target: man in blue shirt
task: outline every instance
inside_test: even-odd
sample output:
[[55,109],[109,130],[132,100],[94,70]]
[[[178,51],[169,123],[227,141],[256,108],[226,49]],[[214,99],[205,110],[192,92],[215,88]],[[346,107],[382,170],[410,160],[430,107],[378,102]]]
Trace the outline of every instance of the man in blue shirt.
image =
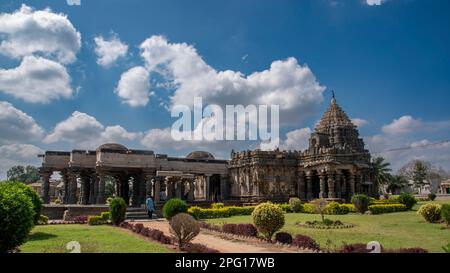
[[146,204],[147,212],[149,216],[150,219],[152,219],[152,215],[155,210],[155,206],[153,201],[151,197],[149,196],[147,196],[146,200]]

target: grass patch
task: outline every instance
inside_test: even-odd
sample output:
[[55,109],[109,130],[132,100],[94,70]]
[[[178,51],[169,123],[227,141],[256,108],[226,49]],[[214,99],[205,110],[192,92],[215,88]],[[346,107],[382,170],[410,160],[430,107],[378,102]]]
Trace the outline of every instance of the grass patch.
[[36,226],[31,233],[27,242],[21,246],[21,251],[25,253],[66,253],[71,252],[66,249],[66,244],[71,241],[78,241],[81,246],[81,252],[86,253],[163,253],[174,252],[166,247],[158,243],[150,241],[115,227],[105,225],[99,226],[77,225],[47,225],[45,226]]
[[[311,214],[295,213],[285,214],[286,218],[286,224],[282,230],[291,233],[292,235],[299,234],[307,235],[313,238],[323,247],[329,246],[334,247],[338,247],[345,243],[366,243],[370,241],[379,241],[385,248],[420,247],[425,248],[432,252],[443,252],[442,247],[450,242],[450,229],[442,229],[443,224],[431,224],[426,222],[421,216],[417,215],[415,210],[426,202],[422,202],[414,207],[412,211],[375,215],[361,215],[357,214],[339,215],[329,215],[325,217],[332,220],[339,220],[343,222],[355,224],[355,227],[348,229],[333,229],[327,230],[304,228],[294,224],[297,222],[320,220],[320,215]],[[210,219],[205,221],[211,223],[217,224],[230,223],[252,223],[251,216],[236,216],[228,218]]]

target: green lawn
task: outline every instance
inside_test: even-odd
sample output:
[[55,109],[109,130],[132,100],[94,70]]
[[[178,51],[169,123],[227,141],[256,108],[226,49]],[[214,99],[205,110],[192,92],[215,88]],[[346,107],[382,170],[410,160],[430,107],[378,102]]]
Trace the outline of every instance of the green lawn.
[[71,251],[66,249],[66,244],[71,241],[78,241],[81,246],[81,252],[88,253],[166,253],[172,251],[163,245],[155,242],[150,241],[133,234],[131,234],[124,230],[110,226],[68,225],[47,225],[45,226],[36,226],[31,233],[29,239],[25,244],[21,246],[21,251],[25,253],[66,253]]
[[[320,215],[296,213],[292,213],[286,214],[286,223],[283,229],[293,235],[298,234],[302,234],[310,236],[320,243],[321,246],[326,247],[327,241],[331,241],[330,247],[340,246],[343,242],[350,243],[366,243],[370,241],[377,241],[387,248],[414,247],[420,247],[428,249],[431,252],[443,252],[441,247],[450,243],[450,229],[443,229],[444,225],[440,224],[432,224],[425,222],[422,217],[416,214],[416,211],[403,212],[377,215],[363,215],[353,214],[334,216],[327,216],[327,218],[355,224],[357,227],[346,229],[324,230],[303,228],[296,226],[296,222],[302,222],[310,220],[320,220]],[[237,216],[233,217],[207,220],[208,222],[217,224],[230,223],[252,223],[251,216]],[[417,209],[420,203],[413,208]]]

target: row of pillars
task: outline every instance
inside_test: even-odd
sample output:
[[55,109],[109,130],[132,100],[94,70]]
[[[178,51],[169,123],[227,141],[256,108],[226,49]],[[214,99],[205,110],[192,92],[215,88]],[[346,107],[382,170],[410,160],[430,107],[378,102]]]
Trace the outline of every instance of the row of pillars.
[[299,174],[298,185],[298,194],[301,199],[311,200],[315,198],[313,191],[313,181],[315,176],[318,176],[319,180],[319,198],[348,198],[361,191],[360,186],[363,181],[363,175],[359,174],[355,174],[350,172],[346,176],[340,169],[335,171],[321,171],[317,173],[310,171],[302,172]]

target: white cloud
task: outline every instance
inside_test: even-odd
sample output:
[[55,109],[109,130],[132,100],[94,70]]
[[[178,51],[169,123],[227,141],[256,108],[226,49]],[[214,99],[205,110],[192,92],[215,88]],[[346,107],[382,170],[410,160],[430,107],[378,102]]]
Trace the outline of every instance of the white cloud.
[[52,133],[46,136],[44,140],[45,143],[53,143],[61,141],[68,142],[77,145],[78,148],[94,149],[100,144],[108,142],[118,142],[134,140],[141,136],[139,133],[128,133],[125,129],[118,125],[106,127],[95,118],[85,113],[74,111],[70,117],[56,125]]
[[75,5],[80,6],[81,4],[81,0],[66,0],[67,4],[71,6]]
[[149,91],[150,88],[149,75],[148,71],[143,67],[137,66],[139,67],[134,67],[122,74],[118,84],[116,88],[115,93],[122,99],[124,103],[128,104],[133,107],[144,106],[149,102],[149,98],[151,94]]
[[18,141],[29,141],[38,140],[43,136],[44,130],[37,124],[33,118],[20,110],[16,108],[11,104],[7,102],[0,101],[0,144],[7,144],[14,143]]
[[68,19],[66,15],[59,13],[54,13],[49,9],[35,11],[30,7],[23,4],[20,9],[12,13],[0,13],[0,54],[17,59],[34,54],[41,54],[47,58],[54,58],[60,62],[65,64],[70,63],[76,60],[76,55],[81,46],[81,36]]
[[359,118],[355,118],[351,119],[352,123],[358,127],[359,128],[360,128],[368,124],[369,122],[367,120]]
[[425,121],[411,116],[405,115],[382,127],[382,133],[369,137],[365,137],[366,144],[373,156],[384,156],[392,165],[395,171],[413,159],[419,159],[428,161],[437,166],[441,166],[450,170],[450,143],[445,143],[423,147],[423,145],[427,145],[447,139],[450,134],[450,120],[438,121]]
[[193,46],[183,43],[169,43],[163,36],[151,36],[140,45],[141,53],[149,73],[158,73],[167,81],[168,85],[176,88],[171,99],[172,105],[181,104],[192,106],[194,96],[201,97],[205,103],[223,105],[230,104],[234,105],[239,104],[247,105],[252,104],[270,104],[280,105],[281,112],[280,117],[281,121],[296,122],[305,118],[316,112],[323,99],[322,93],[326,89],[318,83],[314,75],[308,66],[299,64],[295,58],[290,58],[273,62],[268,70],[253,73],[247,76],[239,72],[230,70],[222,71],[217,71],[206,63]]
[[96,45],[95,50],[97,57],[97,63],[102,66],[107,67],[111,65],[115,62],[121,57],[125,57],[128,51],[128,45],[122,43],[120,39],[119,39],[115,33],[109,40],[105,40],[102,36],[95,37],[94,40]]
[[58,63],[41,57],[26,56],[18,67],[10,69],[0,69],[0,92],[3,92],[7,94],[31,103],[47,103],[52,100],[57,99],[61,97],[68,98],[72,96],[73,90],[70,85],[71,79],[65,67]]
[[302,151],[308,148],[309,143],[309,139],[311,135],[312,131],[310,128],[302,128],[300,129],[294,130],[287,133],[286,134],[286,139],[281,142],[280,145],[280,149],[283,150],[293,150]]
[[366,0],[366,4],[370,6],[374,6],[374,5],[378,6],[385,2],[385,0]]
[[0,154],[2,155],[0,158],[0,179],[6,179],[6,173],[12,166],[19,165],[36,165],[36,166],[40,163],[40,159],[36,156],[44,151],[40,148],[30,144],[12,144],[8,145],[4,145],[0,146]]

